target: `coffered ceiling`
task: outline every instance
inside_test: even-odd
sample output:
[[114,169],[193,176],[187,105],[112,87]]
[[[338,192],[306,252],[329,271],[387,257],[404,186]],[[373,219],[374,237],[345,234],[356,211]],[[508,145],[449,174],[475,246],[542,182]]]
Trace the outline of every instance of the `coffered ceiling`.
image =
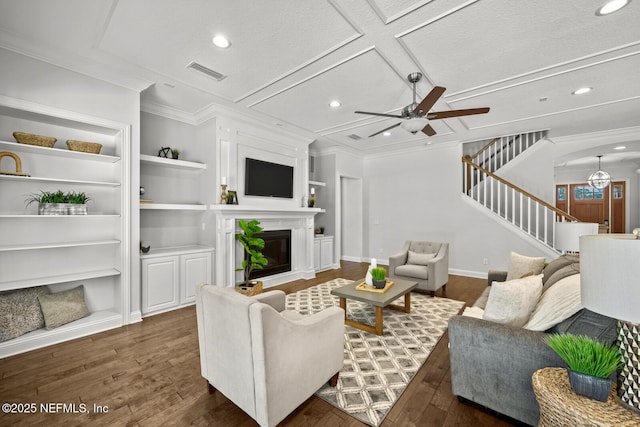
[[[144,109],[168,112],[196,123],[220,105],[250,117],[315,138],[323,146],[335,145],[367,153],[481,139],[548,128],[551,138],[640,126],[640,1],[633,1],[620,11],[607,16],[596,16],[595,11],[605,0],[547,0],[525,1],[501,0],[159,0],[0,0],[0,46],[141,91]],[[413,99],[406,75],[418,71],[425,75],[416,88],[420,100],[436,85],[448,88],[432,110],[439,111],[490,106],[489,114],[431,121],[438,135],[411,134],[398,126],[387,136],[366,137],[374,132],[397,123],[398,119],[354,114],[355,109],[396,114]],[[186,67],[194,61],[225,76],[220,81]],[[232,44],[225,50],[211,44],[214,34],[225,34]],[[573,90],[586,86],[594,89],[585,95],[572,95]],[[328,107],[331,100],[340,100],[340,108]]]

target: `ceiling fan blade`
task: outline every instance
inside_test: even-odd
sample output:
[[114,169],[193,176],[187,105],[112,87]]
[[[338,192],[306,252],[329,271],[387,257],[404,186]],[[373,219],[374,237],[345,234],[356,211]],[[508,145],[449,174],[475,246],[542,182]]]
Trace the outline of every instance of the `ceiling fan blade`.
[[401,125],[401,122],[398,123],[391,126],[381,130],[373,134],[369,135],[369,137],[372,137],[384,132],[391,129]]
[[487,108],[479,108],[458,110],[454,110],[439,112],[432,112],[427,114],[427,119],[432,120],[455,117],[471,115],[482,114],[489,112],[490,108],[486,107]]
[[396,115],[381,113],[367,112],[361,111],[355,111],[355,113],[362,114],[378,116],[387,117],[399,118],[403,118],[404,117],[400,115]]
[[435,86],[431,91],[417,106],[414,111],[421,116],[423,116],[428,113],[428,112],[447,89],[443,87]]
[[430,124],[427,124],[422,130],[422,132],[429,136],[434,136],[436,133],[436,131],[432,128]]

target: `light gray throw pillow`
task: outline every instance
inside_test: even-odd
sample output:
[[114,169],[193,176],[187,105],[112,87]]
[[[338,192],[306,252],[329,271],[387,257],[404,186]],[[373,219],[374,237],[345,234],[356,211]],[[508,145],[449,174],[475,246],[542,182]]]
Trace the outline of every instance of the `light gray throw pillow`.
[[483,316],[484,319],[517,327],[522,327],[526,323],[537,304],[542,291],[542,274],[503,282],[493,282]]
[[575,274],[563,278],[556,283],[544,292],[524,328],[536,331],[545,331],[570,317],[582,309],[580,286],[580,274]]
[[40,302],[41,307],[44,318],[46,329],[50,330],[86,316],[90,313],[85,302],[83,284],[75,288],[60,292],[47,295],[43,295],[38,298]]
[[436,254],[432,253],[420,253],[409,250],[408,253],[408,257],[407,264],[417,265],[421,265],[425,266],[429,264],[429,262],[434,258]]
[[518,279],[529,273],[536,275],[540,274],[543,270],[545,261],[544,257],[530,257],[519,254],[515,252],[511,252],[509,263],[508,272],[506,280]]

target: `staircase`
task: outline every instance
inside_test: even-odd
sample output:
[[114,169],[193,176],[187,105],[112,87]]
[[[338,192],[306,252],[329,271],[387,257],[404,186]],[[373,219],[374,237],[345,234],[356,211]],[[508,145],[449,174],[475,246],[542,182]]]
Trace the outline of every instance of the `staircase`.
[[463,194],[492,212],[502,219],[544,245],[554,250],[555,230],[555,222],[578,221],[576,218],[562,211],[495,174],[498,170],[540,140],[546,138],[547,130],[500,137],[492,140],[478,151],[470,155],[464,155],[462,159],[463,167]]

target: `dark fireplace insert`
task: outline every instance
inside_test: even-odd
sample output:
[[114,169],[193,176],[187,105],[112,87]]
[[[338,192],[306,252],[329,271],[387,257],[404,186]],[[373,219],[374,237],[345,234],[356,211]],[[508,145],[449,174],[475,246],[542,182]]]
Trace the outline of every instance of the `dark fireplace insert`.
[[291,230],[274,230],[272,231],[265,231],[255,236],[262,238],[265,242],[265,246],[262,251],[263,255],[267,258],[268,262],[267,266],[260,270],[254,270],[251,272],[250,279],[254,279],[285,272],[291,271]]

